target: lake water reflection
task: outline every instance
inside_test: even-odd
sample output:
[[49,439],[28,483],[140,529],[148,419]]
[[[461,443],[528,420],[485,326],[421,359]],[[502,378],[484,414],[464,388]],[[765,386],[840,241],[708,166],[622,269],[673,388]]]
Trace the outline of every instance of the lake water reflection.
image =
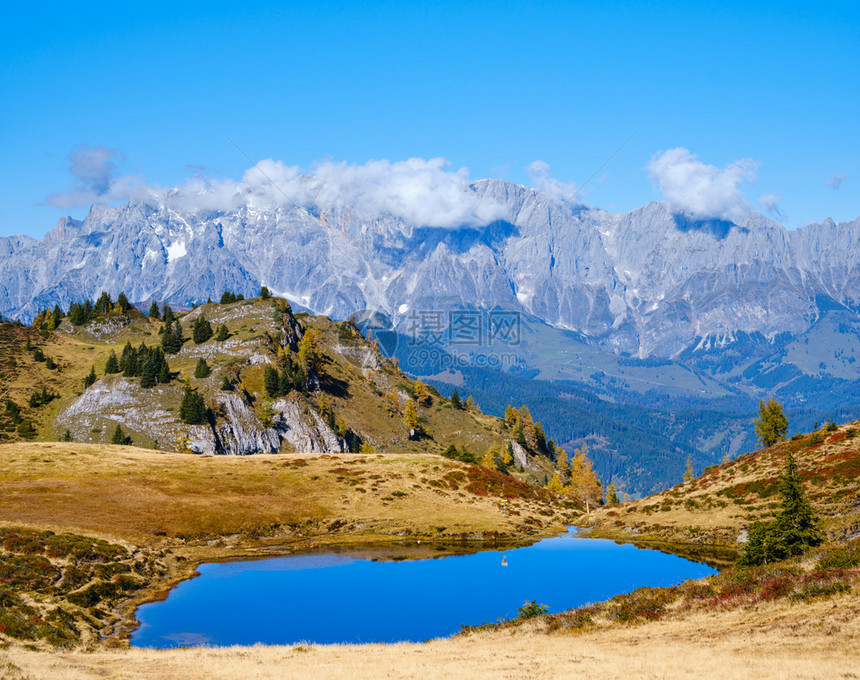
[[646,586],[665,586],[715,573],[714,568],[669,554],[599,539],[576,538],[573,530],[567,535],[546,539],[527,547],[429,559],[386,561],[371,559],[360,551],[290,556],[249,561],[206,564],[199,566],[200,576],[176,586],[165,601],[143,605],[136,612],[141,625],[132,637],[131,646],[165,648],[186,645],[226,645],[418,641],[457,633],[462,624],[477,624],[517,615],[517,608],[528,600],[536,600],[557,612]]

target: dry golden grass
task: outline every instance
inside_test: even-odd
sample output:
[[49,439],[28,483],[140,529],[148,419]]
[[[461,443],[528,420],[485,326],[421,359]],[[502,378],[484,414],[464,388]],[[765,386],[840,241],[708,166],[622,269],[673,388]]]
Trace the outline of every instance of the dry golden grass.
[[492,632],[419,644],[340,646],[198,648],[166,651],[130,650],[50,653],[11,648],[0,652],[0,675],[11,679],[86,680],[93,678],[163,680],[178,678],[255,679],[308,678],[334,680],[365,678],[409,678],[431,680],[438,678],[600,678],[606,680],[635,678],[804,679],[857,678],[860,673],[860,601],[854,596],[847,595],[803,605],[776,603],[712,614],[700,614],[637,626],[622,626],[585,634],[544,634],[538,625],[524,630]]
[[170,539],[196,541],[235,535],[257,539],[272,534],[283,543],[336,532],[344,538],[363,535],[386,536],[405,535],[441,537],[452,534],[497,532],[519,537],[563,528],[551,501],[509,500],[510,516],[503,515],[497,497],[474,495],[461,486],[456,489],[438,482],[447,472],[467,469],[463,464],[432,455],[271,455],[210,457],[161,452],[131,447],[39,442],[0,445],[0,520],[5,525],[68,531],[145,545]]

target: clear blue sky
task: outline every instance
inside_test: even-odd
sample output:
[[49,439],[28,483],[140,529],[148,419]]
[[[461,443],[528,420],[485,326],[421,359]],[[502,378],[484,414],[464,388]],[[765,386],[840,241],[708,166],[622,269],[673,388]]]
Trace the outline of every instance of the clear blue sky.
[[115,149],[125,156],[118,173],[145,176],[147,183],[172,187],[197,172],[238,180],[250,164],[218,131],[223,130],[254,160],[270,158],[305,167],[322,158],[359,164],[369,160],[446,157],[454,169],[467,167],[472,178],[499,177],[531,184],[526,166],[538,159],[547,163],[554,179],[582,184],[633,132],[639,132],[586,189],[584,202],[612,210],[628,210],[663,196],[645,167],[657,152],[683,146],[703,163],[721,168],[742,158],[757,161],[757,181],[740,186],[748,203],[756,207],[761,194],[777,194],[787,227],[829,217],[844,221],[860,216],[860,10],[857,3],[723,2],[545,2],[297,3],[6,3],[0,35],[0,141],[3,155],[0,236],[20,232],[40,237],[63,215],[85,216],[87,205],[63,209],[46,204],[46,196],[70,189],[69,154],[82,145]]

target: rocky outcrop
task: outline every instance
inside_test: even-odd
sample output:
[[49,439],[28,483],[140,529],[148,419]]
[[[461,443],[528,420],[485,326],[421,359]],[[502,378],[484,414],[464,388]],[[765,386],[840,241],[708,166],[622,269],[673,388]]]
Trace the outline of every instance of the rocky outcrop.
[[58,434],[67,430],[75,441],[109,442],[117,424],[139,445],[170,449],[177,448],[203,454],[247,455],[285,451],[301,453],[331,453],[348,451],[346,444],[313,409],[304,410],[296,401],[282,397],[271,404],[272,415],[270,424],[264,424],[240,392],[216,392],[213,421],[205,425],[185,425],[177,417],[183,389],[176,383],[144,389],[139,386],[138,381],[117,376],[100,379],[60,412],[55,421]]

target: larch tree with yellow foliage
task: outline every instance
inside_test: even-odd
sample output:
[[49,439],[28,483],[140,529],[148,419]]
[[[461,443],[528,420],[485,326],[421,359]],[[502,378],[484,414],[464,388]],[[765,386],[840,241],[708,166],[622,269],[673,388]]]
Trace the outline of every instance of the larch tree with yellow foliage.
[[586,505],[586,512],[590,512],[590,507],[598,505],[604,497],[602,484],[594,471],[587,453],[587,444],[581,449],[577,448],[573,459],[570,464],[571,470],[571,481],[570,486],[571,494]]

